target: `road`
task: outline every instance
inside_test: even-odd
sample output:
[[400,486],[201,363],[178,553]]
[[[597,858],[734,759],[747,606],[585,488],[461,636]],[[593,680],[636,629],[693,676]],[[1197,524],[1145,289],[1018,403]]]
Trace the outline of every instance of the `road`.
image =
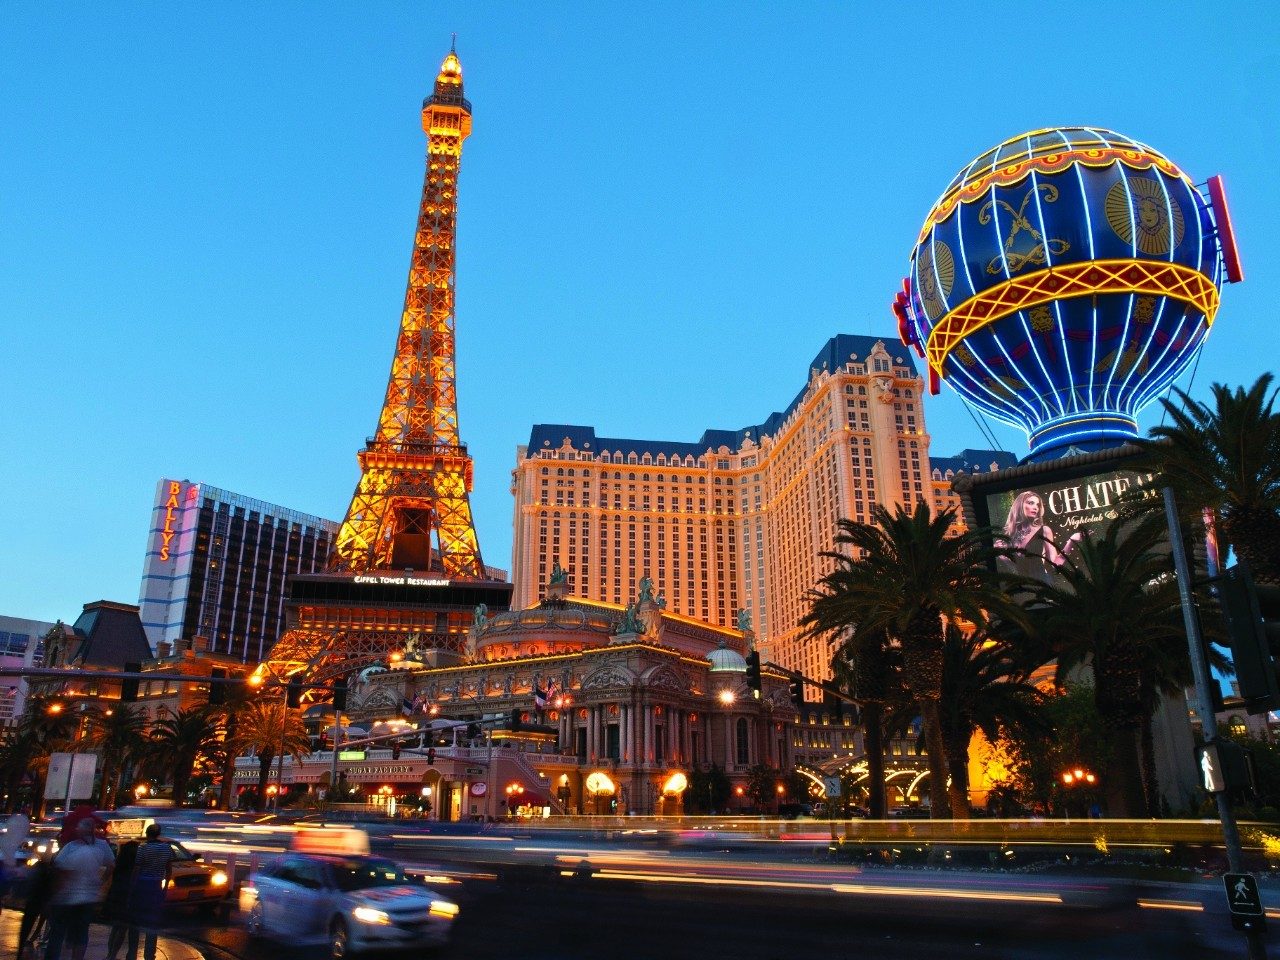
[[[1245,956],[1243,936],[1231,929],[1221,882],[1204,872],[1167,870],[1184,882],[1143,883],[1092,876],[1083,870],[1060,874],[983,869],[997,853],[1008,867],[1052,863],[1098,852],[1097,825],[1084,823],[1079,836],[1054,836],[1055,849],[1037,835],[1021,845],[1004,836],[997,847],[974,835],[993,826],[967,827],[964,838],[936,850],[950,869],[931,869],[928,843],[895,836],[898,866],[870,866],[832,845],[830,829],[790,824],[775,838],[733,829],[663,830],[629,823],[603,828],[380,824],[370,826],[372,850],[428,877],[463,908],[444,957],[572,960],[576,958],[732,958],[736,960],[858,957],[1091,958],[1212,958]],[[183,839],[212,858],[234,853],[243,871],[249,857],[266,857],[288,845],[292,830],[267,825],[201,826]],[[211,960],[281,960],[281,946],[252,943],[237,926],[216,927],[190,917],[181,924],[182,933],[207,946]],[[1107,825],[1110,847],[1151,847],[1150,824]],[[1201,823],[1160,822],[1159,831],[1194,838],[1205,830]],[[1272,920],[1280,920],[1280,891],[1268,886],[1262,892]],[[910,825],[916,834],[934,827]]]
[[[696,862],[653,867],[614,862],[560,867],[517,865],[472,871],[463,864],[422,864],[425,871],[456,876],[444,889],[463,906],[451,944],[440,956],[471,960],[566,960],[607,957],[611,960],[724,957],[739,960],[894,957],[1001,958],[1211,958],[1244,956],[1242,938],[1231,930],[1220,891],[1209,885],[1135,887],[1129,884],[914,871],[846,869],[841,883],[802,865],[784,870],[747,863],[730,872],[710,859],[700,868]],[[198,918],[183,920],[179,934],[207,945],[209,960],[281,960],[281,946],[251,942],[239,927],[207,926]]]

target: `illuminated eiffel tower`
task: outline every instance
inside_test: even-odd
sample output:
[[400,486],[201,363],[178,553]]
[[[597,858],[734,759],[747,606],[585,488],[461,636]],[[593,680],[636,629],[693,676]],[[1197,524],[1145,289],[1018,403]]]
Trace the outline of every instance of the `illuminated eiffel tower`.
[[484,572],[468,499],[472,481],[472,461],[459,439],[456,393],[454,294],[457,187],[463,141],[471,133],[471,105],[464,99],[460,61],[452,50],[443,62],[432,96],[423,103],[422,123],[428,137],[427,164],[411,265],[394,357],[377,431],[359,454],[361,478],[336,540],[337,567],[354,571],[377,569],[438,569],[451,578],[483,579]]
[[427,163],[406,293],[390,375],[376,433],[358,454],[361,476],[336,540],[330,572],[291,577],[287,611],[290,629],[273,648],[264,668],[278,678],[304,672],[313,683],[389,658],[409,643],[438,663],[441,656],[457,658],[477,606],[506,610],[512,585],[487,578],[471,513],[472,460],[459,438],[456,389],[454,293],[457,190],[463,141],[471,132],[471,106],[463,96],[462,67],[453,48],[441,64],[433,92],[423,103],[422,122],[427,138]]

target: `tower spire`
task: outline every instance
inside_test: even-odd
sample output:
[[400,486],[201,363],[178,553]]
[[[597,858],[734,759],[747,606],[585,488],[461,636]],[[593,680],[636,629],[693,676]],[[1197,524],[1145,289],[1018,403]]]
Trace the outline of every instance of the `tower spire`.
[[432,93],[422,104],[422,125],[427,138],[426,171],[404,304],[388,384],[375,435],[358,454],[362,475],[337,538],[335,566],[345,570],[402,569],[439,570],[452,579],[485,579],[469,503],[473,463],[459,438],[456,394],[454,293],[457,190],[462,144],[471,131],[471,106],[463,97],[462,67],[453,46],[442,62]]

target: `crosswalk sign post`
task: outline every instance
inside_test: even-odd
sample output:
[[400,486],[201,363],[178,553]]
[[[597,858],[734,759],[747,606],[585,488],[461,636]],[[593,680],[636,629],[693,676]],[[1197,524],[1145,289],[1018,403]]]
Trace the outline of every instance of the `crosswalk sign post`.
[[1239,873],[1225,873],[1223,879],[1234,928],[1247,931],[1260,931],[1265,928],[1265,911],[1262,905],[1256,879],[1251,874]]

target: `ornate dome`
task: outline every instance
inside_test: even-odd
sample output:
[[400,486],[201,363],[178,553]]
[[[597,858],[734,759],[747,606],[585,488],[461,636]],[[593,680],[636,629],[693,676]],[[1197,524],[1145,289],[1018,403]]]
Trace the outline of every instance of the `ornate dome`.
[[711,665],[709,671],[711,673],[730,672],[745,673],[747,667],[746,662],[742,655],[726,646],[725,641],[722,640],[719,647],[708,654],[707,658]]

